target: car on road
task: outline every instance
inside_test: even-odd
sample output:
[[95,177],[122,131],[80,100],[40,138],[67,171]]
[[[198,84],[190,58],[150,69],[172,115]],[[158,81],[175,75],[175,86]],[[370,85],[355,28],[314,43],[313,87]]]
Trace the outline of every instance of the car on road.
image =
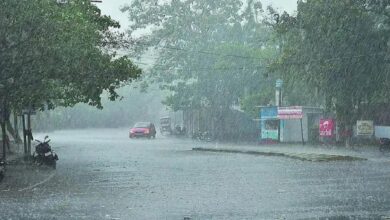
[[154,124],[150,122],[138,122],[130,129],[129,136],[131,138],[145,137],[150,139],[151,138],[155,138],[156,136],[156,129]]

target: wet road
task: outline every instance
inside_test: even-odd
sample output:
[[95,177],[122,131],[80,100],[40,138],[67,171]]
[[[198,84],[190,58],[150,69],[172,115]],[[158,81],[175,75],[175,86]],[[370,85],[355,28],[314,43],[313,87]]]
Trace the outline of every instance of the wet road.
[[279,157],[271,157],[191,151],[192,147],[202,147],[206,144],[189,140],[160,138],[153,140],[128,140],[126,130],[115,130],[93,130],[63,131],[50,134],[53,146],[60,156],[56,172],[46,181],[35,187],[20,189],[17,184],[6,190],[0,191],[0,219],[182,219],[186,217],[192,219],[318,219],[325,217],[336,219],[381,219],[381,216],[390,216],[390,163],[386,160],[319,162],[307,162]]

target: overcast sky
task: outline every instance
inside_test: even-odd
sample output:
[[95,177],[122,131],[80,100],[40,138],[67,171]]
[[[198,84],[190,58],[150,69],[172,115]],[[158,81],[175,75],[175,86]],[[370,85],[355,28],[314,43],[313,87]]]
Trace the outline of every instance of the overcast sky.
[[[132,1],[130,0],[102,0],[103,1],[102,3],[98,3],[98,5],[101,9],[103,14],[109,15],[116,20],[120,22],[122,29],[126,29],[129,23],[128,20],[127,15],[123,13],[120,11],[120,7]],[[264,0],[260,1],[262,2],[264,6],[263,6],[265,9],[267,5],[271,4],[276,8],[281,11],[286,11],[290,13],[294,12],[296,10],[297,0]]]

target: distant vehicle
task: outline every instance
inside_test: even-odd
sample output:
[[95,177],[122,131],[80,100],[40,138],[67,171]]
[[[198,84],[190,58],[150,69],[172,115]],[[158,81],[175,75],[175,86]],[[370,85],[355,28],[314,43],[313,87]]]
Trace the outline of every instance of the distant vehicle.
[[186,134],[186,128],[184,126],[176,125],[174,130],[173,133],[174,135],[178,137],[185,136]]
[[192,138],[193,140],[204,141],[209,142],[213,141],[213,139],[211,133],[207,131],[204,132],[198,131],[194,133],[193,132]]
[[379,139],[380,149],[379,147],[380,151],[382,151],[389,150],[390,148],[390,139],[388,138],[381,138]]
[[172,134],[173,130],[172,132],[171,122],[171,118],[169,117],[164,117],[160,118],[160,133],[164,135],[169,134],[169,135]]
[[145,137],[149,138],[149,139],[153,137],[154,139],[156,136],[156,130],[154,124],[150,122],[137,122],[130,130],[129,137],[132,138]]

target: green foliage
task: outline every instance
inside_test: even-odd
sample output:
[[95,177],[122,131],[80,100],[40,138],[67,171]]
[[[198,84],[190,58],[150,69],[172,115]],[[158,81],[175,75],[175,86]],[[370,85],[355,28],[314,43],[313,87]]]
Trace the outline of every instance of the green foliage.
[[258,118],[259,116],[259,110],[258,106],[264,106],[271,105],[275,104],[273,99],[275,95],[273,89],[274,88],[266,88],[268,89],[264,89],[261,91],[252,95],[247,96],[243,99],[241,101],[241,109],[248,113],[254,118]]
[[[121,40],[109,29],[120,27],[117,22],[106,16],[101,16],[99,9],[87,0],[70,0],[68,4],[57,4],[54,0],[21,1],[5,0],[0,2],[0,83],[7,85],[7,97],[12,108],[19,110],[31,104],[40,107],[46,106],[50,108],[57,106],[72,106],[79,102],[83,102],[101,108],[101,95],[104,91],[108,91],[111,101],[118,98],[116,91],[123,83],[140,76],[141,72],[127,57],[116,57],[115,53],[110,53],[108,49],[116,45]],[[11,78],[15,80],[13,84],[7,84],[7,80]]]
[[383,25],[388,25],[388,16],[384,12],[387,3],[382,3],[378,1],[320,0],[309,0],[307,1],[299,1],[297,15],[293,16],[286,14],[281,15],[279,22],[275,25],[275,29],[280,36],[283,47],[283,53],[276,65],[286,81],[293,82],[303,82],[311,87],[311,91],[317,91],[319,95],[325,97],[325,105],[329,111],[334,111],[341,126],[350,129],[352,125],[362,114],[362,103],[374,103],[389,93],[387,63],[384,55],[388,49],[388,28],[379,28]]
[[258,92],[268,82],[264,82],[264,76],[267,71],[266,66],[274,55],[276,48],[269,44],[270,32],[268,27],[256,21],[262,11],[260,1],[249,1],[248,5],[244,7],[241,2],[236,0],[220,1],[197,0],[193,1],[173,1],[169,3],[157,3],[153,0],[137,0],[122,9],[128,12],[131,21],[130,32],[138,31],[151,26],[155,27],[151,34],[136,39],[138,43],[134,50],[135,55],[152,47],[158,49],[158,57],[156,57],[156,64],[152,70],[151,77],[161,84],[161,88],[170,91],[170,96],[163,102],[174,110],[209,108],[211,112],[218,112],[222,109],[227,109],[239,103],[239,99],[247,95]]
[[160,115],[159,113],[162,108],[161,99],[162,101],[161,92],[156,88],[150,88],[148,93],[143,93],[135,89],[133,89],[129,86],[125,86],[117,91],[121,97],[121,101],[117,102],[110,102],[107,92],[102,95],[102,104],[105,109],[96,109],[95,107],[80,103],[71,108],[59,107],[50,111],[39,112],[33,119],[33,123],[34,129],[41,130],[69,129],[82,128],[120,128],[124,127],[128,128],[138,121],[152,121],[158,124]]

